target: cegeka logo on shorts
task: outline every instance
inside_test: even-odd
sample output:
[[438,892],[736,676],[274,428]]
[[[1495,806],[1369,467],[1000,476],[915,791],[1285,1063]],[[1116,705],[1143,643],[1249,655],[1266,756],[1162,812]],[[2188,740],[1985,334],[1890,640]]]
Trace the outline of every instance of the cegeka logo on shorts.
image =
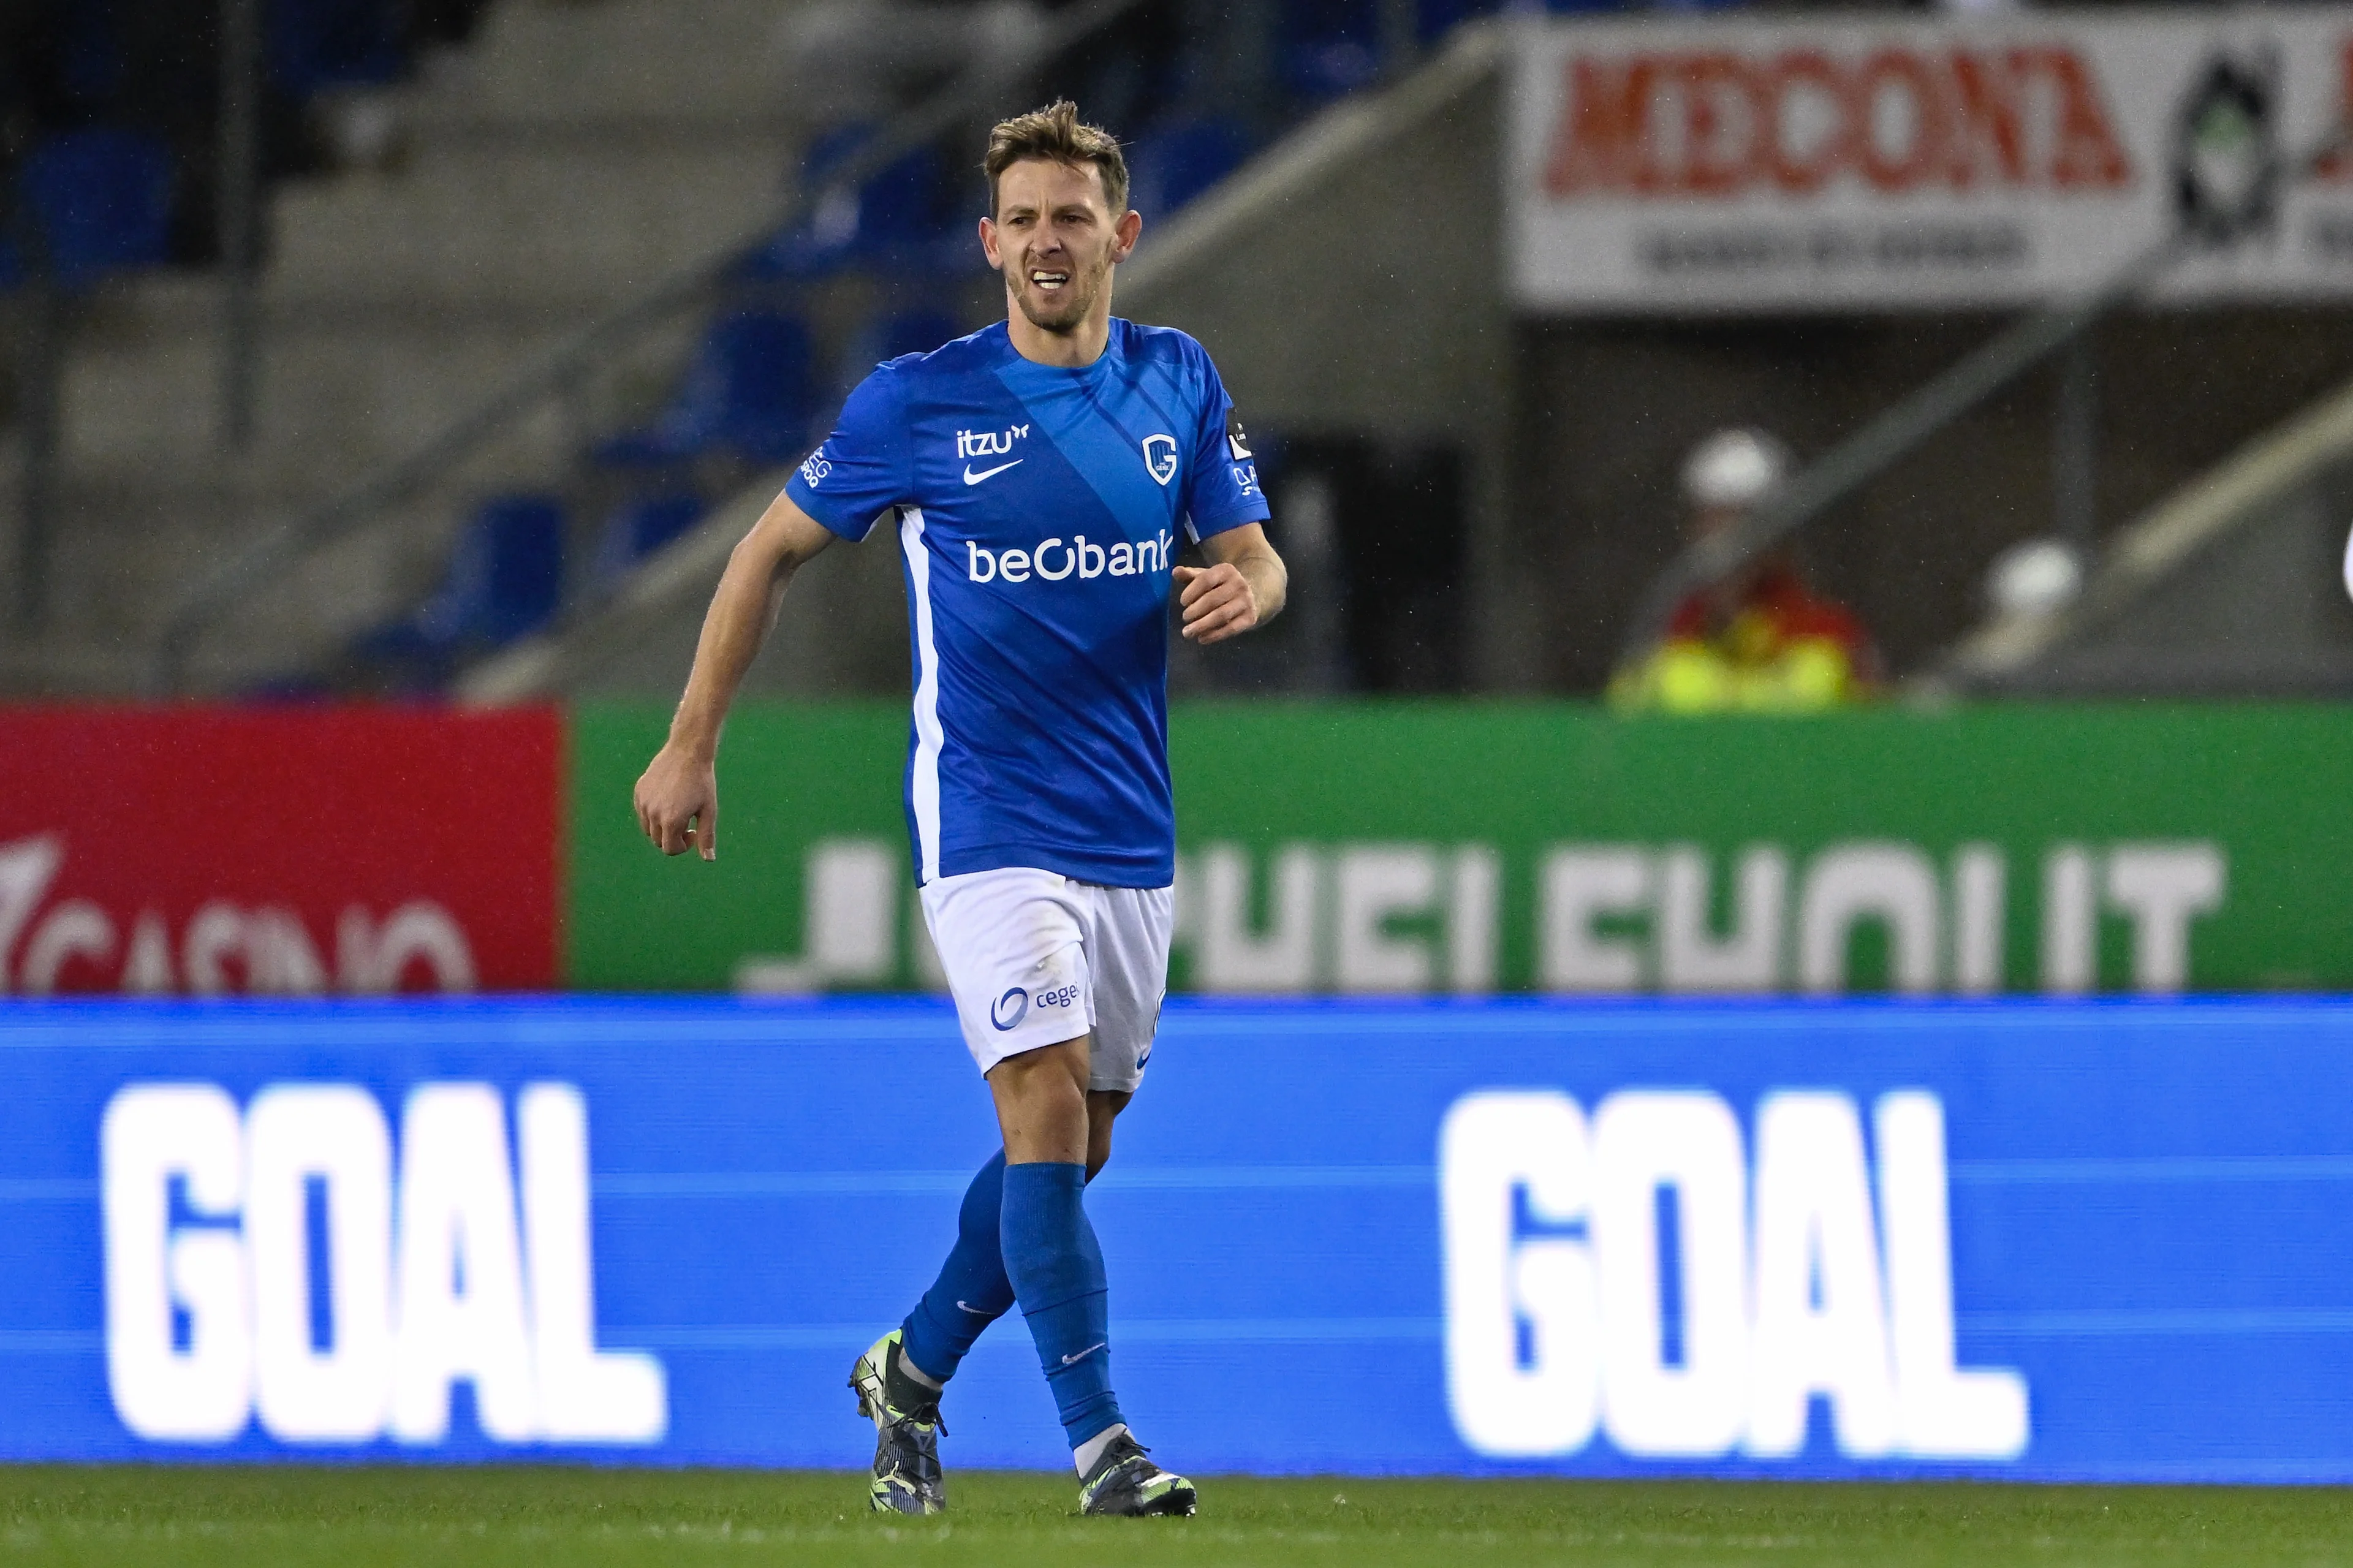
[[553,1081],[524,1085],[509,1110],[496,1087],[483,1082],[421,1082],[408,1090],[396,1133],[375,1096],[358,1083],[289,1082],[266,1085],[242,1111],[225,1089],[200,1081],[127,1084],[110,1100],[100,1127],[108,1381],[117,1415],[134,1435],[157,1442],[219,1444],[236,1440],[253,1420],[283,1443],[438,1445],[449,1435],[452,1384],[470,1382],[481,1434],[495,1443],[658,1444],[668,1428],[667,1372],[653,1354],[596,1348],[586,1106],[578,1087]]
[[1079,988],[1074,984],[1062,984],[1031,994],[1027,988],[1018,985],[1008,988],[991,1006],[992,1026],[1001,1032],[1010,1032],[1027,1017],[1033,1005],[1039,1009],[1069,1008],[1074,1006],[1079,997]]
[[1060,537],[1049,538],[1029,548],[993,552],[967,541],[967,580],[976,584],[999,580],[1014,584],[1028,582],[1033,574],[1042,581],[1058,583],[1074,576],[1081,580],[1142,574],[1167,571],[1175,538],[1164,528],[1155,538],[1134,542],[1122,541],[1107,546],[1090,542],[1083,534],[1067,542]]
[[1450,1108],[1440,1138],[1448,1384],[1454,1426],[1471,1449],[1492,1458],[1534,1458],[1576,1454],[1600,1434],[1630,1458],[1793,1459],[1804,1450],[1810,1401],[1827,1402],[1837,1448],[1848,1458],[2000,1460],[2022,1456],[2030,1437],[2028,1384],[2012,1369],[1957,1367],[1944,1110],[1935,1094],[1910,1089],[1879,1096],[1872,1114],[1875,1163],[1866,1153],[1862,1111],[1850,1095],[1827,1089],[1772,1090],[1757,1104],[1752,1145],[1730,1105],[1707,1090],[1629,1089],[1602,1098],[1590,1116],[1565,1092],[1519,1089],[1472,1092]]

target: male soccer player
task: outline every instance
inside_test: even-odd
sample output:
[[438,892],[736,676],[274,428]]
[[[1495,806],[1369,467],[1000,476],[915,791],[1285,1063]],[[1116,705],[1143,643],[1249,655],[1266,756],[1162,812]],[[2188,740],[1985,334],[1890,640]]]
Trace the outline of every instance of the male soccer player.
[[[1259,626],[1282,609],[1287,574],[1261,527],[1269,515],[1242,429],[1206,352],[1187,335],[1112,318],[1112,273],[1141,232],[1117,142],[1061,102],[995,126],[986,160],[991,203],[979,238],[1008,296],[1007,321],[939,349],[882,364],[849,395],[838,426],[733,552],[712,601],[671,734],[635,789],[640,826],[667,854],[716,855],[715,753],[724,713],[795,570],[837,536],[857,541],[884,511],[893,513],[908,583],[915,685],[906,804],[921,900],[968,1047],[993,1095],[1004,1145],[969,1184],[950,1256],[909,1316],[856,1361],[850,1383],[878,1432],[870,1500],[874,1510],[931,1515],[944,1506],[937,1443],[940,1394],[984,1328],[1018,1301],[1058,1406],[1089,1514],[1190,1514],[1195,1487],[1153,1463],[1127,1427],[1111,1385],[1106,1275],[1082,1190],[1109,1157],[1113,1123],[1140,1083],[1158,1021],[1170,935],[1175,831],[1166,741],[1166,601],[1174,583],[1187,638],[1214,644]],[[1189,539],[1211,564],[1173,564]]]

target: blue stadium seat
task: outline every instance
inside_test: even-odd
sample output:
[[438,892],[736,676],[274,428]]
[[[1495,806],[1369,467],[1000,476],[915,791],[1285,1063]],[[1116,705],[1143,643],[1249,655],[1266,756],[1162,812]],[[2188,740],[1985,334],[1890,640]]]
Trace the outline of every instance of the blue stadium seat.
[[[1418,10],[1418,35],[1419,42],[1425,47],[1436,44],[1456,26],[1473,17],[1491,15],[1504,8],[1500,0],[1419,0]],[[1618,0],[1605,0],[1606,6],[1614,8]]]
[[930,308],[916,308],[890,312],[878,317],[854,336],[844,362],[851,383],[862,378],[873,366],[908,354],[928,353],[964,334],[965,331],[948,312]]
[[269,72],[278,85],[295,97],[303,97],[327,88],[382,84],[398,79],[408,64],[403,38],[403,6],[391,0],[273,0],[269,7],[268,43]]
[[774,463],[799,455],[815,403],[814,353],[807,327],[797,317],[755,310],[738,310],[713,323],[670,406],[649,426],[604,441],[592,453],[596,461],[608,467],[662,467],[684,462],[719,449],[757,463]]
[[1378,0],[1284,0],[1280,12],[1276,49],[1276,75],[1283,87],[1300,98],[1316,101],[1340,96],[1370,85],[1380,76]]
[[[47,246],[56,281],[69,289],[85,288],[111,271],[161,264],[166,259],[173,183],[169,153],[160,142],[140,133],[110,128],[96,128],[59,134],[38,145],[26,159],[18,175],[18,195],[40,241]],[[30,260],[11,242],[0,257],[0,284],[13,287],[30,271]]]
[[537,629],[552,618],[561,603],[566,514],[563,503],[553,496],[517,494],[494,498],[481,505],[457,542],[443,587],[418,613],[419,628],[441,641],[504,644]]
[[[891,311],[869,319],[849,340],[839,363],[839,380],[824,412],[838,408],[854,388],[879,364],[910,354],[928,353],[965,333],[953,315],[924,306]],[[822,433],[812,431],[812,441]]]
[[1240,166],[1249,157],[1249,140],[1240,126],[1225,119],[1201,118],[1171,122],[1147,132],[1126,153],[1131,178],[1130,204],[1149,220],[1172,214]]
[[[1381,76],[1381,0],[1283,0],[1279,23],[1277,73],[1286,89],[1312,101],[1333,98],[1369,86]],[[1420,46],[1434,46],[1460,23],[1524,4],[1522,0],[1416,0],[1416,34]],[[1539,8],[1555,11],[1613,10],[1626,8],[1630,0],[1534,0]],[[1662,8],[1698,8],[1746,0],[1645,0]]]
[[609,516],[601,532],[591,573],[593,582],[599,589],[609,588],[637,564],[695,526],[704,516],[708,508],[702,498],[691,492],[672,490],[641,495],[627,500]]
[[566,511],[560,499],[545,495],[517,492],[484,500],[459,537],[438,589],[414,613],[354,638],[351,656],[389,675],[396,689],[427,693],[446,686],[463,653],[502,646],[540,629],[553,619],[563,601]]
[[[848,198],[826,202],[801,222],[779,232],[745,259],[744,274],[754,279],[798,279],[827,276],[858,265],[898,272],[925,273],[967,271],[978,263],[978,246],[942,210],[943,170],[935,149],[919,146],[869,176]],[[871,139],[878,128],[868,122],[857,121],[835,128],[818,138],[804,155],[799,180],[803,190],[814,191]]]

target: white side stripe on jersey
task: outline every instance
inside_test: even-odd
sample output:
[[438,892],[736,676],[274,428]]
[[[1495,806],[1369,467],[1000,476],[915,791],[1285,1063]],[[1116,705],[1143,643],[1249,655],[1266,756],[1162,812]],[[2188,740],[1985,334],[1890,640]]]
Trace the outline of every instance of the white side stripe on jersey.
[[939,664],[934,640],[928,553],[923,542],[924,519],[921,510],[913,506],[902,509],[901,542],[908,564],[918,667],[913,702],[913,723],[917,738],[910,789],[916,832],[919,880],[927,883],[939,877],[940,802],[939,762],[944,736],[938,716]]

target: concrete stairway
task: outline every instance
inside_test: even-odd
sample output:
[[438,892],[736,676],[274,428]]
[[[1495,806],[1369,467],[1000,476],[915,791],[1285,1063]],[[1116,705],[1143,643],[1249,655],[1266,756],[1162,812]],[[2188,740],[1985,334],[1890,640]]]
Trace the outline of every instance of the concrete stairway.
[[[48,626],[38,637],[0,635],[0,695],[127,693],[174,603],[205,571],[260,531],[325,500],[381,463],[399,458],[567,333],[748,230],[776,201],[797,145],[774,33],[787,0],[503,0],[467,49],[433,59],[420,79],[383,96],[400,131],[386,165],[282,188],[275,200],[263,298],[258,439],[241,460],[227,456],[217,435],[221,288],[214,278],[164,275],[125,281],[90,303],[74,326],[64,387],[63,468]],[[402,605],[432,579],[469,499],[491,488],[546,485],[602,421],[656,395],[694,326],[688,321],[560,408],[530,421],[408,510],[307,564],[206,641],[193,669],[197,689],[223,689],[287,668]],[[11,482],[0,515],[15,521]]]

